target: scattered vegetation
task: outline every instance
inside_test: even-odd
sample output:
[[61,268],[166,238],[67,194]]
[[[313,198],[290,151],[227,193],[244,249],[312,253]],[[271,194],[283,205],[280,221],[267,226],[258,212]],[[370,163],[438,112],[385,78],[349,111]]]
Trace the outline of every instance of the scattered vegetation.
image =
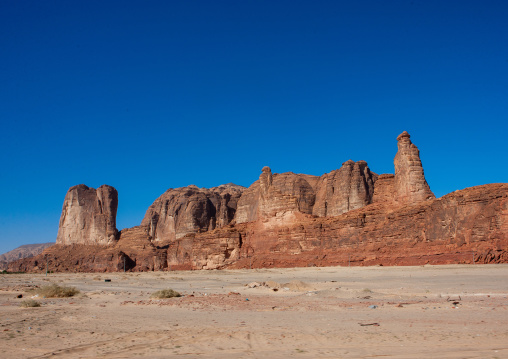
[[25,274],[25,272],[10,272],[6,270],[2,270],[1,272],[0,270],[0,274]]
[[26,299],[28,300],[24,300],[20,303],[20,307],[26,308],[31,307],[40,307],[41,305],[38,301],[31,299]]
[[152,292],[151,298],[156,298],[160,299],[176,297],[181,297],[181,295],[180,293],[175,291],[172,289],[163,289],[165,290],[160,290],[153,293]]
[[372,293],[372,290],[368,288],[364,288],[363,291],[365,293]]
[[79,290],[73,287],[65,286],[60,286],[56,284],[50,284],[52,285],[47,285],[33,290],[33,293],[37,294],[42,297],[51,298],[58,298],[71,297],[79,293]]

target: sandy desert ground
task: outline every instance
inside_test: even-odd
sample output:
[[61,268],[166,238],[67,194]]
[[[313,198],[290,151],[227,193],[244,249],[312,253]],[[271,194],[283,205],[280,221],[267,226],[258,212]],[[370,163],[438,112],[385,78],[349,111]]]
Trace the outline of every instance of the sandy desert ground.
[[[452,265],[447,266],[397,267],[347,267],[171,272],[92,274],[54,274],[44,275],[16,274],[0,276],[0,358],[170,358],[175,357],[202,358],[508,358],[508,265]],[[71,298],[36,298],[43,305],[38,308],[20,308],[20,302],[32,296],[26,290],[50,283],[75,286],[82,294]],[[169,287],[182,293],[183,297],[158,300],[149,298],[152,292]],[[251,282],[267,283],[271,286],[248,287]]]

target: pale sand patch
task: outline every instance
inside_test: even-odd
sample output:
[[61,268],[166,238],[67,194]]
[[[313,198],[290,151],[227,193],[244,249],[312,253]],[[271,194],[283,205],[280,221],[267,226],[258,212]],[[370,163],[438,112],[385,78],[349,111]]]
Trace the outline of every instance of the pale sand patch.
[[[214,271],[94,274],[0,275],[0,358],[163,358],[183,356],[187,358],[376,358],[508,358],[508,265],[458,265],[450,266],[345,268],[341,267]],[[19,308],[20,301],[30,298],[26,291],[35,285],[44,285],[50,283],[77,287],[83,294],[74,298],[37,298],[43,305],[39,308]],[[150,298],[150,293],[167,287],[182,293],[184,297],[158,300]],[[253,282],[272,284],[251,288],[245,285]]]

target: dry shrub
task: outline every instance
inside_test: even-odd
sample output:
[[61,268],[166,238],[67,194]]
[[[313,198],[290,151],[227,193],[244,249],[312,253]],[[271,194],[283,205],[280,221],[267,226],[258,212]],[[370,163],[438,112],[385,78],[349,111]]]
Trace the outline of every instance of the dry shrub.
[[27,299],[29,300],[25,300],[20,303],[20,307],[28,308],[29,307],[40,307],[41,305],[38,301],[31,299]]
[[59,297],[57,298],[71,297],[79,293],[79,289],[78,291],[75,287],[62,286],[55,284],[47,285],[34,290],[34,292],[40,296],[48,298],[52,298]]
[[151,298],[157,298],[159,299],[177,297],[181,297],[181,294],[177,292],[172,289],[163,289],[165,290],[160,290],[156,292],[152,293]]

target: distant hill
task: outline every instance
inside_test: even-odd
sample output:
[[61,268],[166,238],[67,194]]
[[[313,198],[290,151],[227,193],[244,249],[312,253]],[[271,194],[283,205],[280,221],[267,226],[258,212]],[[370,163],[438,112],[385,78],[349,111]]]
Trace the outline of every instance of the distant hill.
[[55,244],[53,241],[48,243],[43,243],[31,244],[23,245],[12,250],[6,253],[0,255],[0,270],[6,270],[8,263],[19,259],[32,257],[41,253],[46,248]]

